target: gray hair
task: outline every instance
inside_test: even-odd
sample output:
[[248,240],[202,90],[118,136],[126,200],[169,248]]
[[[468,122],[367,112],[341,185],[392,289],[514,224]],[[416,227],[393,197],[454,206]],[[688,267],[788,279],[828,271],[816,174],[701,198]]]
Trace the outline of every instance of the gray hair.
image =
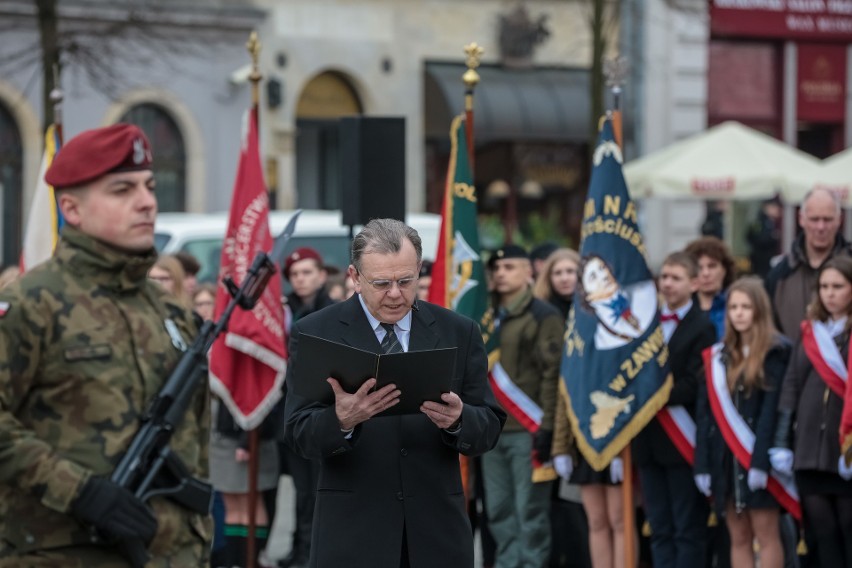
[[371,220],[353,239],[351,247],[351,262],[357,271],[361,272],[361,260],[363,255],[371,253],[386,254],[398,253],[402,249],[403,239],[408,239],[415,248],[418,265],[422,258],[422,246],[421,239],[417,231],[396,219],[385,218]]
[[810,199],[813,196],[818,192],[827,194],[832,200],[836,208],[837,215],[840,216],[842,212],[842,206],[840,198],[837,192],[828,189],[823,187],[817,187],[808,191],[803,198],[802,203],[801,210],[805,211],[807,207],[807,203]]

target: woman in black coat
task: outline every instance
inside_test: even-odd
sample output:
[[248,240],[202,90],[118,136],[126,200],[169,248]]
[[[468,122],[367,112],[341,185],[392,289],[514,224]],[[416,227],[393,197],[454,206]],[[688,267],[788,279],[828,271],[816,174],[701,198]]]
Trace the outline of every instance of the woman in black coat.
[[847,368],[852,310],[852,260],[848,257],[835,257],[822,266],[818,274],[818,293],[808,308],[808,320],[802,323],[802,337],[796,346],[782,386],[775,446],[771,451],[772,464],[777,470],[788,473],[794,470],[802,504],[805,530],[808,534],[809,553],[816,556],[819,566],[852,567],[852,483],[840,463],[841,454],[838,433],[843,406],[844,383],[840,374],[832,373],[833,368]]
[[[776,427],[776,411],[781,383],[789,359],[790,347],[786,339],[777,333],[773,323],[769,299],[760,280],[756,278],[742,278],[729,288],[725,321],[725,334],[720,352],[723,369],[711,363],[704,366],[709,379],[700,390],[697,410],[698,424],[695,472],[698,489],[712,498],[718,515],[725,517],[731,540],[731,565],[735,568],[754,567],[753,541],[756,537],[759,544],[761,568],[782,568],[784,557],[779,532],[779,504],[766,489],[770,470],[769,449],[772,444]],[[710,407],[720,408],[718,401],[729,398],[738,414],[754,434],[754,443],[748,470],[736,459],[721,432],[730,422],[723,422]],[[723,372],[726,383],[722,392],[711,387],[711,377],[719,378]]]

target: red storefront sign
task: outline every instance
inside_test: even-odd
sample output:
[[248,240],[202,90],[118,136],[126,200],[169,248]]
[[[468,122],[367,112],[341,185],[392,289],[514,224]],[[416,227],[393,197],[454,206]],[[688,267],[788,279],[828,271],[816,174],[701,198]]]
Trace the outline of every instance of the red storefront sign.
[[837,40],[848,41],[852,40],[852,0],[711,0],[711,32],[716,36],[769,37],[791,39]]
[[797,120],[817,122],[844,122],[846,102],[847,64],[847,47],[843,45],[809,44],[798,43],[797,48]]

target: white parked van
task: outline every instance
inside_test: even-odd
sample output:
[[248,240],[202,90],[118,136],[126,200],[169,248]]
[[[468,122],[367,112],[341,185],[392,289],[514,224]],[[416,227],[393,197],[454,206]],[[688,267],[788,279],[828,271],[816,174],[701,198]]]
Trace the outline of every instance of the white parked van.
[[[228,221],[228,212],[202,214],[190,213],[158,213],[155,228],[155,245],[159,252],[168,253],[186,251],[198,259],[202,266],[198,277],[199,281],[215,281],[218,274],[222,243]],[[299,218],[295,232],[288,246],[288,251],[303,246],[314,247],[322,256],[325,263],[345,270],[349,263],[350,241],[349,227],[342,224],[342,217],[340,211],[304,210]],[[423,258],[434,261],[440,227],[440,215],[425,213],[406,214],[406,223],[418,231],[423,243]],[[270,212],[270,229],[274,237],[281,233],[294,212],[278,210]],[[355,226],[354,231],[360,230],[361,226]]]

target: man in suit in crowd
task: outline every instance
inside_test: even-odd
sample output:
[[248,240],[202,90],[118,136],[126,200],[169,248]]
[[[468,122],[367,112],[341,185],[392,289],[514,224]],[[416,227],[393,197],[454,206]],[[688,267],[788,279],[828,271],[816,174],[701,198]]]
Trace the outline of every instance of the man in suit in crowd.
[[334,405],[315,403],[290,392],[285,408],[287,442],[302,456],[321,460],[314,520],[310,565],[322,568],[344,566],[353,568],[422,567],[473,568],[473,543],[460,476],[458,455],[479,455],[495,446],[506,416],[496,402],[487,383],[487,362],[479,328],[472,320],[416,299],[416,286],[421,260],[421,241],[415,230],[394,219],[374,219],[353,239],[349,275],[355,284],[355,296],[294,323],[291,335],[288,385],[299,372],[299,333],[309,334],[377,353],[457,347],[456,374],[452,379],[450,392],[442,395],[442,403],[424,401],[419,413],[396,416],[375,416],[398,402],[400,391],[392,384],[373,391],[376,379],[369,379],[355,394],[346,393],[335,379],[328,378],[336,396]]
[[[655,567],[688,568],[704,565],[707,542],[707,520],[710,508],[695,486],[692,465],[684,458],[660,420],[652,420],[634,440],[633,451],[640,477],[646,516],[651,528],[651,550]],[[661,313],[661,325],[669,350],[670,369],[674,380],[667,407],[662,411],[680,412],[680,423],[694,421],[699,386],[704,379],[702,351],[716,342],[715,327],[691,298],[697,289],[698,265],[688,253],[679,252],[668,255],[663,264],[659,280],[660,291],[664,301]],[[676,424],[669,420],[666,424],[670,429]]]

